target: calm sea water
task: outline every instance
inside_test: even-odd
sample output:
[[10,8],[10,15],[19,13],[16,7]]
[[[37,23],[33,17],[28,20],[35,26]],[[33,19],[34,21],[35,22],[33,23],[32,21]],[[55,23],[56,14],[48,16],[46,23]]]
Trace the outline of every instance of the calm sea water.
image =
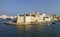
[[22,26],[18,26],[6,25],[1,22],[5,22],[7,20],[0,20],[0,37],[60,37],[60,22],[56,22],[56,24],[46,25],[47,26],[38,25],[34,25]]

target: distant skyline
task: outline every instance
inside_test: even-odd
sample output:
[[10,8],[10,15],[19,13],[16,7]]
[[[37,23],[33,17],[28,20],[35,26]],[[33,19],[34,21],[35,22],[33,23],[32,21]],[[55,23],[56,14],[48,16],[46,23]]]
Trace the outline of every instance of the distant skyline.
[[22,14],[32,12],[39,12],[49,14],[53,14],[60,15],[60,0],[0,0],[0,14],[3,13],[7,14],[8,15],[17,15],[19,13],[20,14],[21,13]]

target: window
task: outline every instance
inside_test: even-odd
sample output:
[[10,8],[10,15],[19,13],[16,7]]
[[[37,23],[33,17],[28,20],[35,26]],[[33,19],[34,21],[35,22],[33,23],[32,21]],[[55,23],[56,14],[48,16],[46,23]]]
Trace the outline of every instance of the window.
[[30,16],[36,17],[36,15],[32,15]]
[[50,17],[46,17],[44,18],[48,18]]
[[30,14],[26,14],[26,16],[30,16]]
[[25,16],[23,15],[18,15],[21,16]]

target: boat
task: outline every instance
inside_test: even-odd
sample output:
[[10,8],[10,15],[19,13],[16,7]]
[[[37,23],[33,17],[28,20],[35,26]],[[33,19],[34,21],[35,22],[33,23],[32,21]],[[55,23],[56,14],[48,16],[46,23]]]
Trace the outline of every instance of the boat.
[[37,23],[20,23],[22,24],[10,21],[8,22],[3,23],[6,25],[14,25],[18,26],[21,25],[19,26],[31,25],[35,25]]
[[55,22],[51,22],[53,24],[57,24]]
[[11,18],[6,18],[7,20],[11,20]]
[[58,22],[60,22],[60,20],[55,21]]

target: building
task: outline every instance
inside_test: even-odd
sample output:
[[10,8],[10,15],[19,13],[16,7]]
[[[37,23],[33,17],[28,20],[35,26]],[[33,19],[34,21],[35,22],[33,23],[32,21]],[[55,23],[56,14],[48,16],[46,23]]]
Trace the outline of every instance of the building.
[[47,15],[38,13],[31,13],[27,14],[21,15],[16,16],[19,17],[17,19],[17,23],[21,24],[22,23],[28,24],[32,23],[41,22],[39,23],[47,21],[51,21],[53,19],[50,17],[46,18]]
[[8,19],[6,18],[15,19],[16,17],[17,16],[12,16],[2,15],[1,14],[0,19]]

